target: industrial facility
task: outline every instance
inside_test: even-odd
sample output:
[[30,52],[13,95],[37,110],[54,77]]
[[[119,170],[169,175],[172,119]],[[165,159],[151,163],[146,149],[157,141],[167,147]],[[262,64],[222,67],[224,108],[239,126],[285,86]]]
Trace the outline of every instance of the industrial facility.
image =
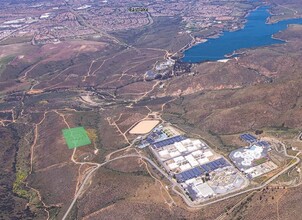
[[139,146],[140,148],[148,146],[159,162],[170,176],[174,178],[175,180],[184,191],[193,201],[200,202],[216,196],[225,194],[239,190],[247,186],[249,181],[230,163],[222,156],[213,151],[205,142],[199,139],[188,138],[171,126],[165,125],[159,125],[143,140],[141,142]]
[[231,152],[229,156],[230,158],[237,168],[245,173],[247,177],[251,179],[260,176],[273,170],[277,168],[278,166],[270,160],[268,153],[271,149],[269,142],[259,140],[251,134],[244,134],[239,137],[250,146],[240,148]]

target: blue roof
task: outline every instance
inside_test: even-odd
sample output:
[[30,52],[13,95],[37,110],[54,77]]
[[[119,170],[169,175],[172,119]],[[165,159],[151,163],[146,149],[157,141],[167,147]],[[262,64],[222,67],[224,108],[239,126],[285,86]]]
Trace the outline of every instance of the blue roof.
[[199,168],[195,167],[196,168],[193,168],[189,170],[183,172],[175,175],[176,178],[178,182],[184,182],[188,180],[199,176],[203,174],[203,173]]
[[244,134],[240,135],[240,138],[249,143],[252,143],[257,141],[257,138],[250,134]]
[[186,137],[182,136],[178,135],[180,136],[175,136],[164,140],[153,143],[153,148],[155,149],[163,147],[169,145],[173,144],[177,142],[179,142],[186,139]]

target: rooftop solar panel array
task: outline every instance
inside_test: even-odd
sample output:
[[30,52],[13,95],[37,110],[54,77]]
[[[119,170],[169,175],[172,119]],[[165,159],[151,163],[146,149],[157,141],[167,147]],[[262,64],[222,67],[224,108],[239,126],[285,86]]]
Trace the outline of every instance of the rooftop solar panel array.
[[239,136],[241,137],[240,138],[245,141],[249,143],[253,143],[257,141],[257,138],[250,134],[243,134]]
[[196,168],[191,169],[175,175],[175,176],[177,180],[177,181],[181,183],[193,178],[197,177],[203,174],[203,173],[198,167],[194,167]]
[[186,137],[182,136],[178,135],[180,136],[171,137],[173,138],[165,139],[165,140],[153,143],[152,147],[155,149],[161,148],[165,146],[173,144],[177,142],[179,142],[186,139]]
[[230,164],[223,158],[219,158],[221,159],[218,159],[214,161],[210,162],[206,164],[204,164],[200,166],[203,171],[208,173],[215,170],[219,168],[224,168],[222,167],[230,166]]
[[257,144],[258,146],[269,147],[270,145],[268,142],[264,141],[261,141],[257,142]]
[[156,127],[153,132],[152,130],[152,133],[149,134],[145,140],[147,142],[150,144],[152,144],[159,140],[166,139],[168,137],[162,130],[158,130]]
[[210,173],[212,171],[216,170],[216,169],[225,167],[231,165],[223,158],[221,158],[216,160],[200,166],[201,167],[196,167],[194,168],[183,172],[175,175],[177,181],[181,183],[193,178],[195,178],[202,175],[206,173]]

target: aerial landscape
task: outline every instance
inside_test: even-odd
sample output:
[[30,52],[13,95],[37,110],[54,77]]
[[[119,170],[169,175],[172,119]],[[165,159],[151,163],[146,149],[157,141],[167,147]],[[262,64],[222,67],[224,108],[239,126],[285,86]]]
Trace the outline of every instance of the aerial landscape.
[[0,220],[38,219],[53,220],[94,219],[153,219],[240,220],[302,220],[302,113],[302,0],[153,0],[149,1],[119,0],[3,0],[0,9],[0,136],[1,175],[0,182]]

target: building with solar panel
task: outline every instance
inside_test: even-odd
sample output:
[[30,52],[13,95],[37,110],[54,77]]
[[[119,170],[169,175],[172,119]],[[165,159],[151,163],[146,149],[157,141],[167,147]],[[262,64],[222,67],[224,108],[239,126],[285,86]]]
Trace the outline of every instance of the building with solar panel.
[[[173,128],[160,125],[153,130],[144,140],[155,157],[170,177],[174,178],[179,185],[181,187],[185,190],[192,200],[200,201],[208,199],[216,195],[218,195],[236,190],[246,186],[247,181],[233,165],[225,158],[213,151],[204,141],[197,139],[189,138],[182,134],[175,131]],[[235,180],[239,180],[236,185]]]
[[257,138],[249,134],[244,134],[239,137],[249,143],[249,146],[240,148],[235,150],[230,153],[229,157],[236,167],[243,172],[250,178],[254,178],[270,171],[277,168],[277,167],[271,160],[268,153],[271,151],[271,146],[269,142],[257,139]]

